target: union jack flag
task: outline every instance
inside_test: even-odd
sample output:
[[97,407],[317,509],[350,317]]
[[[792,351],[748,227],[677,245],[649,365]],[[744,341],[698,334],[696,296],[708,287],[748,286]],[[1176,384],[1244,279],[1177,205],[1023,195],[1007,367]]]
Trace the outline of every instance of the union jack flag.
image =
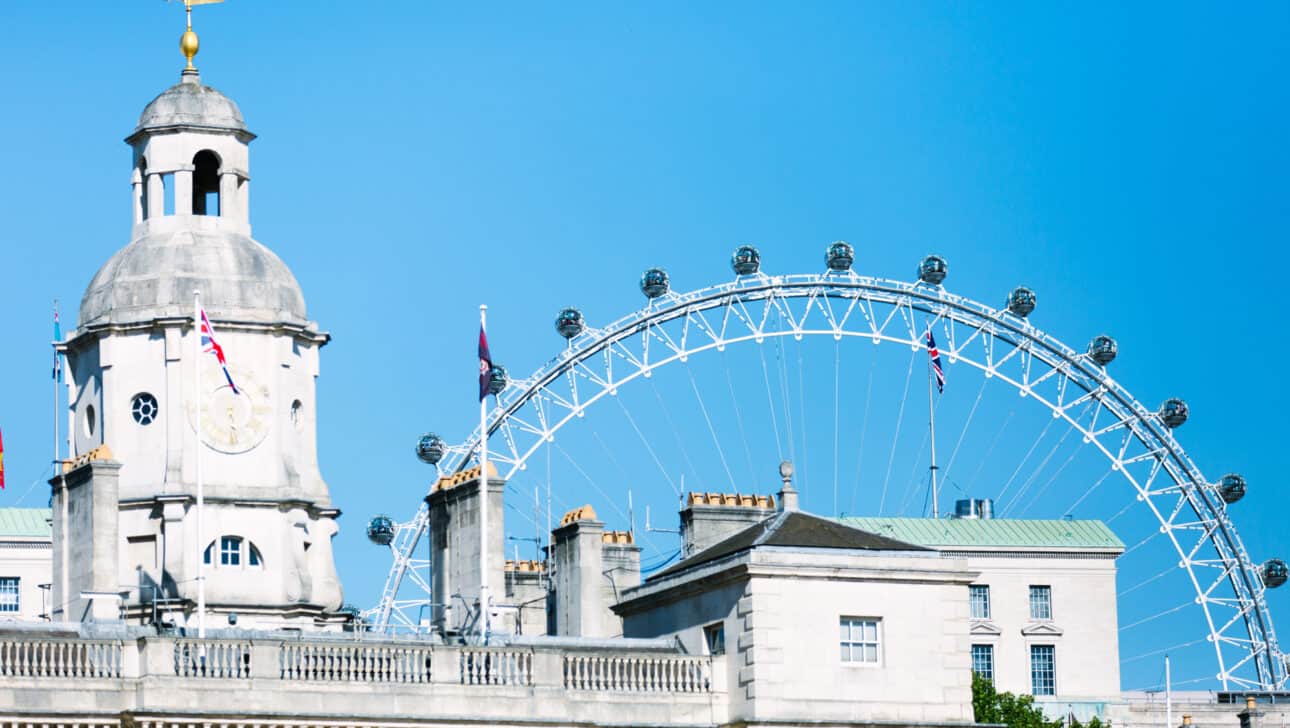
[[200,312],[200,331],[202,352],[214,354],[222,369],[229,386],[235,395],[239,392],[228,370],[223,350],[215,339],[212,327],[203,308]]
[[926,333],[927,347],[931,368],[937,384],[938,392],[943,393],[945,381],[945,376],[939,353],[930,325]]

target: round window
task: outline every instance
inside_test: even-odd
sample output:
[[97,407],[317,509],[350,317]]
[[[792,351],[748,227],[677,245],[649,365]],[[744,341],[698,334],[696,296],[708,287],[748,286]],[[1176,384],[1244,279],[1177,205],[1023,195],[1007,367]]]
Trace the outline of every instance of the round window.
[[149,393],[144,392],[136,395],[132,400],[131,411],[134,421],[140,425],[145,426],[149,425],[155,421],[159,413],[159,409],[157,401],[155,397]]

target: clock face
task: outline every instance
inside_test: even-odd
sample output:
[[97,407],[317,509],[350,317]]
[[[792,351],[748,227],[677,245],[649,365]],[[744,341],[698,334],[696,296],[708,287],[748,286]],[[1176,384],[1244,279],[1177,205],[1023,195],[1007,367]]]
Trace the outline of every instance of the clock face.
[[269,389],[255,378],[250,372],[230,367],[229,372],[239,389],[235,393],[217,366],[203,370],[201,379],[202,393],[200,418],[195,415],[190,402],[190,424],[198,423],[204,444],[218,451],[229,453],[245,452],[259,445],[267,434],[271,421],[272,407]]

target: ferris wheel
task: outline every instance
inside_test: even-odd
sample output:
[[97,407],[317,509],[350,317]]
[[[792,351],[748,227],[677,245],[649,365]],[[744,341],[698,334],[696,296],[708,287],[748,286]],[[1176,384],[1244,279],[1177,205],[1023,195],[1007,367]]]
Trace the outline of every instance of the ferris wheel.
[[[1178,561],[1166,570],[1190,586],[1186,604],[1198,607],[1204,630],[1191,642],[1211,651],[1216,669],[1210,676],[1226,689],[1284,689],[1290,669],[1276,639],[1266,593],[1287,581],[1287,564],[1278,558],[1255,561],[1243,545],[1229,511],[1246,494],[1246,480],[1234,473],[1210,480],[1193,463],[1173,433],[1189,418],[1187,403],[1173,397],[1150,409],[1110,376],[1108,369],[1119,353],[1115,339],[1100,334],[1080,352],[1031,325],[1037,295],[1025,286],[1012,289],[1001,309],[947,291],[948,262],[935,254],[922,259],[913,282],[860,275],[853,270],[854,250],[844,241],[827,247],[824,272],[773,276],[762,272],[757,248],[741,245],[731,257],[734,280],[685,293],[673,292],[665,270],[647,269],[639,281],[647,305],[603,327],[592,327],[576,307],[560,311],[554,325],[567,347],[527,378],[511,379],[503,367],[495,367],[490,390],[497,402],[488,417],[489,460],[509,484],[567,426],[582,419],[597,403],[619,397],[619,390],[699,355],[738,345],[760,345],[811,338],[868,341],[922,352],[932,331],[947,362],[974,370],[986,381],[1005,385],[1081,440],[1076,446],[1100,459],[1112,483],[1097,480],[1080,496],[1112,491],[1152,525],[1150,537],[1165,542]],[[430,601],[429,562],[416,554],[430,523],[425,501],[405,522],[378,515],[367,526],[370,540],[391,550],[392,561],[379,604],[363,613],[373,630],[417,629],[419,611]],[[421,437],[417,457],[445,475],[466,470],[477,455],[481,434],[477,428],[466,441],[452,446],[433,433]],[[701,413],[715,441],[717,434],[705,406]],[[760,361],[770,395],[770,377],[764,355]],[[641,441],[656,463],[659,459],[642,434]],[[1046,490],[1060,472],[1035,491]]]

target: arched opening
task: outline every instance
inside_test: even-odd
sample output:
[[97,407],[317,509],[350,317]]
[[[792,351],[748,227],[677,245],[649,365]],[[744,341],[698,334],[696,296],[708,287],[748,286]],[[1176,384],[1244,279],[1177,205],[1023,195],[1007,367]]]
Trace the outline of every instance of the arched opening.
[[148,218],[147,162],[146,158],[141,158],[137,170],[137,184],[134,190],[135,198],[135,203],[136,219],[140,221]]
[[263,567],[263,557],[257,546],[242,537],[234,535],[224,535],[211,541],[205,549],[203,555],[204,564],[220,568],[234,568]]
[[221,161],[215,153],[209,150],[201,150],[193,158],[194,168],[192,190],[193,197],[192,206],[193,214],[200,215],[220,215],[220,181],[219,176]]

